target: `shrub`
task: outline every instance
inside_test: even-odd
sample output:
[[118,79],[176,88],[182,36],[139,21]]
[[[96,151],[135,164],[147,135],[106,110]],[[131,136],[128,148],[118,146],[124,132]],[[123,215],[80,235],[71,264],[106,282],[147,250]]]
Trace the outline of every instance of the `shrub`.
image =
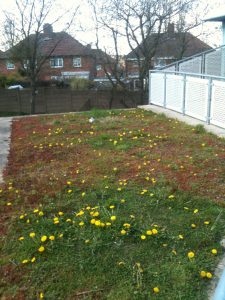
[[89,80],[82,78],[73,78],[71,79],[70,80],[70,85],[73,90],[87,90],[91,88],[92,86],[93,88],[93,82]]

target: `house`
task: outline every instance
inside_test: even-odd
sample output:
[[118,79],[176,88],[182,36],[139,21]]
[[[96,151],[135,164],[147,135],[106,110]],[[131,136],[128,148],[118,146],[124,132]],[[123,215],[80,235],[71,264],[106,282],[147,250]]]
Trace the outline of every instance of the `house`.
[[[154,47],[156,48],[153,50],[154,54],[150,64],[152,68],[158,68],[169,64],[179,59],[189,57],[198,53],[208,50],[212,49],[211,47],[199,39],[188,32],[176,32],[174,28],[174,24],[169,24],[166,32],[162,33],[158,36],[156,33],[151,35],[147,41],[147,44],[151,52]],[[141,45],[129,53],[126,57],[126,74],[128,78],[138,78],[139,74],[139,68],[138,61],[144,61],[144,57],[142,53],[142,43]],[[136,59],[139,55],[140,60]]]
[[[103,51],[91,49],[92,47],[83,45],[66,32],[54,32],[51,24],[45,24],[43,28],[43,33],[40,34],[38,44],[38,59],[42,59],[43,63],[39,75],[38,79],[42,81],[59,80],[63,80],[71,78],[79,78],[92,79],[103,74],[105,75],[101,68],[102,55]],[[6,75],[12,74],[21,70],[26,70],[29,63],[29,61],[26,57],[29,50],[30,44],[35,38],[35,35],[30,35],[27,49],[26,47],[26,39],[21,42],[1,55],[0,52],[0,72]],[[14,62],[10,61],[13,52],[16,53],[20,53],[18,61],[14,58]],[[24,51],[24,56],[21,62],[21,52]],[[110,59],[109,55],[106,59]]]

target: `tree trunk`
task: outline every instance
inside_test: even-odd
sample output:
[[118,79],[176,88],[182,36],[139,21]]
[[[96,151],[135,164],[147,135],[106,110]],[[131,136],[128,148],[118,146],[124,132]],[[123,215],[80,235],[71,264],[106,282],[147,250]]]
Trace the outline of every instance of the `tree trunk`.
[[36,84],[35,82],[31,82],[31,97],[30,104],[31,104],[30,108],[30,112],[31,114],[35,114],[35,101],[37,93]]

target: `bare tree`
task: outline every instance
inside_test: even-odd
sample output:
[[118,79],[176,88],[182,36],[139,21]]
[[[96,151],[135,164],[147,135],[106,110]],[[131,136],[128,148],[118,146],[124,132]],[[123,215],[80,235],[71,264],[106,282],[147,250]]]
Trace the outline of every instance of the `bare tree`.
[[[119,41],[123,39],[129,46],[129,48],[138,66],[140,87],[144,95],[144,83],[147,76],[148,72],[152,67],[152,60],[159,45],[163,42],[161,33],[164,33],[169,23],[179,21],[179,16],[185,17],[189,11],[191,11],[198,0],[115,0],[110,0],[106,2],[99,0],[90,0],[94,9],[95,19],[99,29],[108,29],[108,36],[111,36],[114,42],[116,56],[118,55]],[[186,30],[189,30],[198,24],[193,25],[191,26],[186,26]]]
[[50,48],[46,49],[45,45],[46,37],[43,33],[44,23],[51,28],[51,26],[60,20],[66,15],[70,15],[64,30],[68,29],[72,23],[77,12],[78,7],[74,8],[73,12],[69,11],[65,11],[61,14],[54,18],[53,22],[47,24],[47,19],[54,8],[55,2],[52,0],[16,0],[16,11],[14,15],[5,11],[5,20],[4,33],[7,43],[10,48],[7,52],[10,59],[14,62],[19,63],[21,68],[30,81],[31,87],[31,113],[35,113],[35,100],[37,92],[37,82],[41,71],[46,61],[51,55],[59,43],[63,41],[59,38],[53,41]]

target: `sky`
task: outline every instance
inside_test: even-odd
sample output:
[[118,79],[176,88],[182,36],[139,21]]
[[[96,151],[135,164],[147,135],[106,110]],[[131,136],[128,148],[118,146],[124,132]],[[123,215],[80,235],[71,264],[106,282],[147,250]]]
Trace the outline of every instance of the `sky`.
[[[55,9],[51,14],[47,22],[51,23],[55,16],[60,14],[67,9],[71,11],[79,4],[79,11],[76,16],[75,21],[72,27],[68,30],[68,34],[69,33],[83,44],[92,44],[92,47],[95,48],[96,39],[94,27],[94,24],[92,20],[92,14],[89,6],[86,0],[53,0]],[[220,22],[208,22],[200,26],[196,29],[191,32],[197,36],[203,32],[212,34],[207,37],[207,34],[200,37],[202,39],[213,47],[221,45],[222,41],[222,35],[220,26]],[[222,15],[225,15],[225,0],[204,0],[209,4],[210,8],[209,12],[206,17],[210,17]],[[4,21],[4,11],[16,12],[15,7],[15,0],[0,0],[0,20]],[[100,48],[105,49],[103,48],[111,49],[112,45],[111,40],[102,32],[102,37],[100,43]],[[60,31],[65,27],[66,19],[61,18],[60,22],[54,23],[54,31]],[[121,54],[126,54],[130,52],[130,49],[126,42],[121,42]],[[0,50],[4,51],[5,49],[3,39],[0,32]],[[0,25],[2,29],[2,24],[0,24]],[[201,11],[200,14],[201,17]]]

